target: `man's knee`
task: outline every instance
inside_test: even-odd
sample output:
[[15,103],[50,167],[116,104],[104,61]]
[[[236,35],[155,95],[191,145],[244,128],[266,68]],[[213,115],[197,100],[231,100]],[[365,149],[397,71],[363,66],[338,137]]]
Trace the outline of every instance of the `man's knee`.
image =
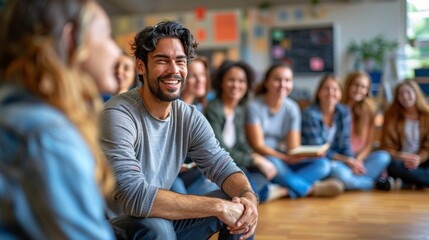
[[113,226],[116,233],[120,232],[122,236],[125,235],[124,239],[143,240],[173,239],[176,239],[176,234],[172,222],[168,220],[159,218],[140,218],[128,216],[121,216],[110,220]]

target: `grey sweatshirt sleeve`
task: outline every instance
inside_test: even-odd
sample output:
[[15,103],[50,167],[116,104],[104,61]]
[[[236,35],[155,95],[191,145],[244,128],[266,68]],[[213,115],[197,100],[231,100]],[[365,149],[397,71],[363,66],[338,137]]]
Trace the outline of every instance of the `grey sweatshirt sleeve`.
[[139,217],[147,217],[151,210],[158,188],[148,183],[142,169],[141,160],[137,159],[135,147],[139,145],[138,142],[143,140],[139,136],[138,123],[130,106],[121,106],[121,104],[115,103],[115,106],[110,107],[107,105],[101,116],[101,141],[103,150],[112,167],[117,182],[114,191],[114,199],[120,204],[122,211],[129,215]]
[[238,168],[230,156],[228,152],[221,148],[218,141],[215,137],[213,130],[205,117],[201,113],[196,113],[193,123],[191,134],[190,147],[188,155],[194,161],[205,176],[221,187],[226,178],[232,174],[238,172],[242,172],[240,168]]

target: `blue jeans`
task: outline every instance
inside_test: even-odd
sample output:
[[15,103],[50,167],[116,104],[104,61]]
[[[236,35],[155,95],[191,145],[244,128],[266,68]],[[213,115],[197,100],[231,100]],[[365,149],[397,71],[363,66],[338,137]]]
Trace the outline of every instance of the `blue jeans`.
[[397,178],[401,178],[405,184],[413,184],[417,186],[418,187],[429,187],[429,162],[427,161],[419,165],[416,169],[412,170],[408,170],[404,165],[402,161],[395,159],[397,160],[392,160],[388,168],[388,172],[390,176]]
[[218,190],[220,188],[216,184],[212,182],[203,175],[199,169],[194,168],[187,171],[181,173],[176,178],[170,190],[176,192],[176,193],[187,194],[202,195],[212,191]]
[[353,174],[352,169],[344,163],[339,161],[332,161],[332,171],[330,176],[339,180],[343,182],[346,190],[368,190],[373,189],[374,183],[380,175],[386,168],[390,162],[390,155],[386,151],[381,150],[370,153],[364,161],[364,165],[367,171],[365,175],[357,175]]
[[[112,224],[117,228],[124,230],[127,239],[138,240],[168,240],[181,239],[185,240],[190,239],[209,239],[214,234],[219,231],[219,239],[226,240],[232,240],[239,239],[240,235],[231,235],[225,224],[215,217],[200,218],[196,219],[170,220],[159,218],[140,218],[123,215],[112,220]],[[230,197],[221,191],[217,190],[207,194],[207,196],[220,198],[230,200]],[[252,237],[248,239],[253,239],[253,235]]]
[[278,173],[271,181],[288,189],[288,193],[291,198],[295,198],[307,196],[313,184],[317,181],[324,178],[329,175],[330,171],[330,164],[328,159],[323,157],[319,158],[309,158],[299,163],[295,164],[287,164],[283,160],[270,156],[266,157],[274,164],[277,169]]

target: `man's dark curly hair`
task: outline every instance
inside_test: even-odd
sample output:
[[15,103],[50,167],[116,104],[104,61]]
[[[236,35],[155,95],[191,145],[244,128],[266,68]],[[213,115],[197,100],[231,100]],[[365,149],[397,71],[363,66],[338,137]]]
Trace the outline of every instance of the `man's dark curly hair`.
[[[165,20],[160,22],[154,26],[149,26],[144,28],[138,33],[137,33],[131,46],[134,57],[137,59],[141,59],[147,68],[148,55],[149,53],[155,51],[158,41],[163,38],[178,38],[181,42],[184,48],[184,51],[187,57],[187,63],[189,64],[195,57],[195,51],[198,44],[193,36],[189,30],[177,22]],[[143,84],[144,79],[142,75],[138,75],[139,79]]]

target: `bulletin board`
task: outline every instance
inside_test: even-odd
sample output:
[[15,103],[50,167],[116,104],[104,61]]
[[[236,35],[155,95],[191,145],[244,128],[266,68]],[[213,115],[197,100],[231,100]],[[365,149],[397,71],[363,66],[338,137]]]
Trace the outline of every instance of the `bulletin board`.
[[295,74],[320,73],[334,72],[334,25],[319,25],[317,26],[291,27],[275,27],[270,30],[271,52],[271,57],[272,63],[285,63],[291,65]]
[[130,44],[133,40],[136,33],[143,29],[146,26],[152,26],[165,19],[178,21],[192,32],[198,43],[198,49],[237,49],[241,41],[241,36],[240,21],[242,13],[240,10],[209,10],[199,7],[194,11],[171,13],[162,13],[141,15],[123,16],[117,16],[111,19],[114,38],[120,47],[126,51],[130,51]]

